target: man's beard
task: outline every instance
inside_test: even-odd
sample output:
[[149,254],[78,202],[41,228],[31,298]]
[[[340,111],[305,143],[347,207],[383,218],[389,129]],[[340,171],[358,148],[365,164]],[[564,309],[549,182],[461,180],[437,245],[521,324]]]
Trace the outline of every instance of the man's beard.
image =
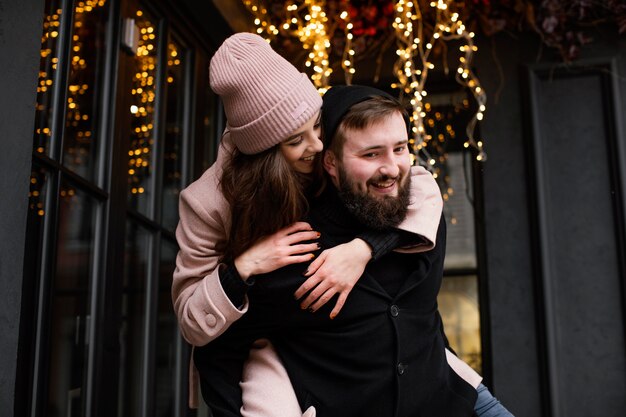
[[[366,192],[360,192],[351,180],[349,180],[345,171],[341,165],[338,170],[339,190],[339,195],[349,212],[353,214],[362,224],[369,228],[377,230],[384,230],[398,225],[405,219],[410,201],[410,185],[411,179],[408,173],[404,184],[400,184],[400,180],[398,177],[398,193],[396,197],[389,196],[385,196],[378,198],[370,195]],[[380,182],[388,180],[391,177],[385,176],[380,176],[370,180],[369,182]]]

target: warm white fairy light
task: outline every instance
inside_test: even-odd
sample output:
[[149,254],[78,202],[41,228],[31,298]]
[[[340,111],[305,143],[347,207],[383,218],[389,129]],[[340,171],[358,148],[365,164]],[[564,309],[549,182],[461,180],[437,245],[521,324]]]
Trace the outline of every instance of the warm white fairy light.
[[429,2],[436,16],[429,39],[425,39],[423,18],[417,1],[397,0],[395,4],[395,19],[393,23],[397,42],[397,58],[394,69],[398,82],[392,85],[410,98],[412,110],[410,117],[412,125],[412,137],[410,141],[416,156],[421,153],[429,165],[435,164],[426,149],[426,144],[431,139],[424,129],[424,120],[426,113],[423,109],[423,99],[427,94],[425,87],[428,72],[436,67],[429,61],[429,57],[436,43],[459,39],[464,39],[466,44],[459,48],[463,55],[460,59],[456,75],[456,81],[469,89],[474,97],[479,109],[467,125],[466,131],[468,139],[465,147],[475,147],[478,151],[477,159],[483,161],[487,158],[480,141],[476,141],[474,134],[477,122],[483,119],[486,108],[486,95],[480,86],[478,79],[470,67],[473,54],[477,49],[473,42],[474,33],[468,31],[460,19],[458,13],[451,11],[455,3],[451,0],[441,0]]
[[[428,62],[428,56],[432,49],[428,47],[424,48],[424,44],[422,36],[422,16],[418,5],[412,1],[397,0],[395,7],[395,18],[393,24],[396,33],[397,47],[396,53],[398,57],[394,66],[394,71],[398,80],[398,84],[392,84],[392,87],[400,89],[402,93],[408,96],[410,101],[412,110],[410,116],[412,135],[410,143],[416,156],[420,151],[425,152],[426,134],[424,126],[423,108],[424,86],[430,66]],[[421,57],[419,67],[414,64],[416,55]]]
[[[311,77],[314,84],[322,94],[326,91],[329,85],[329,78],[332,72],[329,63],[329,58],[330,40],[326,30],[326,26],[328,19],[324,11],[325,1],[309,0],[305,0],[301,7],[305,9],[304,21],[299,20],[296,33],[302,44],[303,48],[309,51],[305,66],[314,68]],[[293,5],[287,13],[287,17],[290,21],[295,17],[299,16],[298,9]]]
[[354,67],[354,58],[355,52],[352,48],[353,35],[352,32],[353,25],[349,19],[349,13],[345,10],[340,14],[340,18],[343,20],[345,35],[345,43],[344,50],[342,58],[342,67],[344,71],[346,84],[350,86],[353,75],[356,71]]
[[[244,4],[255,17],[256,34],[264,35],[268,43],[281,32],[289,36],[294,36],[299,39],[304,49],[308,51],[305,65],[313,70],[311,77],[314,84],[322,94],[328,89],[330,77],[332,73],[329,55],[331,43],[327,28],[329,19],[326,13],[326,0],[303,0],[300,4],[290,3],[285,5],[285,16],[283,21],[277,25],[272,24],[267,8],[262,5],[260,1],[243,0]],[[351,32],[352,26],[349,20],[349,14],[344,10],[339,17],[343,22],[345,28],[346,40],[341,65],[344,70],[347,85],[351,82],[351,78],[355,71],[353,63],[354,57],[354,51],[351,46],[353,37]]]
[[[414,156],[421,155],[428,164],[432,160],[425,146],[431,138],[425,130],[424,119],[427,115],[424,101],[427,94],[425,85],[429,72],[436,67],[430,58],[438,42],[447,42],[453,40],[463,40],[465,44],[460,47],[461,54],[455,80],[471,91],[478,108],[466,128],[467,138],[466,148],[472,147],[478,150],[477,159],[485,161],[486,157],[481,141],[475,139],[476,124],[483,119],[486,108],[486,95],[470,66],[473,55],[477,49],[473,42],[474,33],[468,31],[455,10],[457,4],[452,0],[436,0],[429,3],[431,9],[427,15],[435,14],[435,21],[425,24],[418,0],[396,0],[393,25],[397,42],[397,59],[393,69],[399,81],[391,86],[400,89],[403,95],[408,96],[411,104],[412,144]],[[332,71],[329,60],[330,41],[329,34],[329,19],[325,12],[326,0],[303,0],[286,3],[281,23],[273,23],[267,9],[260,0],[242,0],[253,15],[257,33],[262,34],[269,41],[279,34],[298,37],[307,53],[305,65],[312,70],[311,79],[321,93],[326,91]],[[345,32],[345,45],[341,61],[346,83],[350,84],[355,72],[352,28],[348,12],[344,10],[337,17]]]

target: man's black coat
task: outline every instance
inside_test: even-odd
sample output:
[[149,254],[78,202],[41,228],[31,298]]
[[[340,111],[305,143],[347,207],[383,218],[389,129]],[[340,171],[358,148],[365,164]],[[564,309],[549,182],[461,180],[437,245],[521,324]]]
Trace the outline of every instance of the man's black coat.
[[[251,341],[267,336],[273,343],[289,374],[302,409],[315,406],[318,417],[419,417],[451,417],[472,416],[477,391],[457,375],[447,364],[445,353],[445,339],[436,300],[441,282],[446,239],[443,217],[438,231],[436,248],[428,252],[416,254],[391,253],[369,264],[361,278],[350,294],[340,314],[333,321],[328,318],[334,304],[332,300],[316,313],[301,310],[293,294],[306,278],[301,274],[307,266],[293,265],[256,278],[256,283],[248,293],[250,303],[249,312],[217,340],[201,348],[196,348],[194,358],[200,372],[203,397],[216,416],[238,416],[241,403],[240,381],[242,364],[247,357]],[[320,231],[322,248],[328,248],[351,240],[364,229],[345,209],[333,189],[329,190],[311,210],[308,220],[314,230]]]

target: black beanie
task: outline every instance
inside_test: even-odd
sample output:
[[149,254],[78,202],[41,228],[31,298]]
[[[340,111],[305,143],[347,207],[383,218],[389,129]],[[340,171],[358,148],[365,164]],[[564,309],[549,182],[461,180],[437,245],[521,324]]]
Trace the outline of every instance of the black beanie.
[[322,115],[322,129],[324,140],[324,147],[328,148],[332,140],[341,121],[352,106],[375,96],[380,96],[394,100],[397,100],[389,94],[373,87],[357,85],[341,85],[330,88],[323,96]]

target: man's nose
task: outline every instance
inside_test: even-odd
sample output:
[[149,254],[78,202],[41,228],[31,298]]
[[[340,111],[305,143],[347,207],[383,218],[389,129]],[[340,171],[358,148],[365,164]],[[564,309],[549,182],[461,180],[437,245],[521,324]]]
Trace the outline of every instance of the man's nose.
[[381,161],[382,163],[379,168],[379,172],[383,175],[385,175],[389,177],[394,178],[398,177],[400,170],[399,166],[395,158],[390,155],[385,158]]

